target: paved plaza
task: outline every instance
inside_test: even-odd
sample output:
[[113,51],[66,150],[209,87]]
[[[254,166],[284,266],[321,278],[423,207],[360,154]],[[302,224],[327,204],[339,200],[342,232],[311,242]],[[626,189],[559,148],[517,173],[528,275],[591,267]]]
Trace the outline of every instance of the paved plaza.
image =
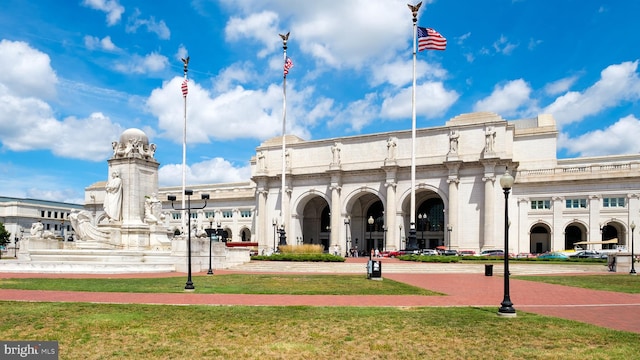
[[[88,302],[101,303],[137,303],[146,304],[286,306],[290,305],[311,306],[371,306],[392,307],[455,306],[486,306],[498,308],[502,300],[504,280],[501,266],[494,265],[493,276],[484,276],[484,264],[423,264],[403,262],[395,259],[382,259],[383,279],[391,279],[445,294],[444,296],[364,295],[262,295],[182,293],[172,294],[75,292],[69,291],[36,291],[0,289],[0,299],[18,301]],[[517,311],[534,313],[579,321],[613,329],[640,333],[640,294],[629,294],[585,289],[511,279],[510,286],[511,299]],[[361,273],[366,277],[366,258],[351,259],[344,263],[327,263],[253,262],[226,270],[215,270],[216,275],[239,273]],[[605,265],[591,265],[519,264],[510,265],[512,275],[535,274],[607,274]],[[114,277],[185,276],[182,273],[132,274],[33,274],[6,273],[0,274],[3,278],[16,277]]]

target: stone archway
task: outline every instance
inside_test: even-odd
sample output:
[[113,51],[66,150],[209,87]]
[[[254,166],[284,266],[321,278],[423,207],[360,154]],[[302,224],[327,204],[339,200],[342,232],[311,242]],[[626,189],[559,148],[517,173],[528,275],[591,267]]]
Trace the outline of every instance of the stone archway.
[[301,235],[295,239],[291,239],[291,244],[318,244],[323,245],[325,250],[328,250],[330,243],[330,207],[327,201],[322,196],[313,196],[305,203],[300,213],[302,217],[300,220],[302,230]]
[[245,242],[250,242],[251,240],[251,231],[247,228],[243,227],[240,231],[240,241]]
[[586,227],[582,224],[578,223],[571,223],[565,228],[564,237],[564,250],[574,250],[576,246],[575,243],[587,241],[587,236],[586,238],[587,231]]
[[[347,197],[345,208],[346,213],[349,217],[349,223],[345,228],[348,233],[346,238],[350,240],[348,245],[350,249],[362,256],[367,256],[376,245],[379,250],[384,250],[387,246],[384,217],[384,200],[372,189],[369,191],[361,189]],[[370,227],[368,223],[369,217],[372,217],[374,223]]]
[[551,239],[550,230],[548,226],[539,222],[538,224],[533,225],[530,231],[530,248],[529,252],[535,254],[543,253],[547,252],[551,250]]

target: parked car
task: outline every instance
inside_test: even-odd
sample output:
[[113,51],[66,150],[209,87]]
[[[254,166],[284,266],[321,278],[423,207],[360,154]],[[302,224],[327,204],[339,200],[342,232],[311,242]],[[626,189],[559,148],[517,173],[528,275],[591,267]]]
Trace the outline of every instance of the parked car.
[[516,255],[515,258],[520,259],[531,258],[535,258],[536,256],[534,254],[528,253],[520,253]]
[[593,250],[583,250],[569,256],[572,258],[600,258],[601,254],[597,251]]
[[457,253],[461,256],[475,256],[476,254],[476,252],[472,250],[461,250]]
[[483,250],[480,254],[480,256],[504,256],[504,251],[499,249],[491,249],[489,250]]
[[565,260],[569,258],[567,255],[559,252],[550,252],[548,253],[542,254],[538,256],[538,259],[552,259]]
[[442,251],[441,255],[448,256],[458,256],[459,254],[457,250],[449,249]]
[[423,249],[421,253],[421,255],[431,256],[435,255],[439,255],[438,251],[437,251],[434,249]]

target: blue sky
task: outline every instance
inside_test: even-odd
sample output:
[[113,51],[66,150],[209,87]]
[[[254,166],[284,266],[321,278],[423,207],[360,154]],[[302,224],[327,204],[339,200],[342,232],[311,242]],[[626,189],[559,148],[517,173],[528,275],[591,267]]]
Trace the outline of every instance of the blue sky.
[[[183,101],[179,86],[183,77],[181,57],[190,56],[188,111],[187,184],[245,181],[250,178],[249,161],[259,143],[282,133],[282,41],[277,34],[291,32],[287,53],[295,63],[287,78],[287,131],[305,139],[319,139],[411,128],[412,17],[405,0],[334,0],[314,1],[280,0],[204,0],[178,1],[106,0],[3,0],[0,24],[0,195],[74,202],[82,202],[85,187],[108,178],[106,161],[112,153],[111,144],[126,128],[142,128],[157,146],[161,186],[181,184]],[[477,111],[494,111],[507,120],[533,117],[543,112],[553,114],[559,126],[559,158],[635,153],[640,152],[640,81],[638,65],[640,1],[554,0],[509,0],[461,1],[423,0],[417,25],[434,28],[448,39],[447,50],[418,52],[417,75],[417,127],[440,126],[456,115]]]

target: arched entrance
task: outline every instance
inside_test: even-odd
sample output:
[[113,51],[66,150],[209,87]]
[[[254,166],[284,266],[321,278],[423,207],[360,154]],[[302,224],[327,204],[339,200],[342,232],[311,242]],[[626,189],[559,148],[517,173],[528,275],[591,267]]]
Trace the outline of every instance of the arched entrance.
[[330,234],[331,230],[330,223],[330,207],[327,201],[322,196],[313,196],[305,203],[301,212],[302,216],[301,223],[301,236],[291,240],[290,244],[319,244],[323,246],[325,251],[329,250],[330,242]]
[[583,242],[587,240],[586,235],[586,228],[582,224],[576,223],[572,223],[566,227],[564,233],[565,237],[564,244],[564,250],[574,250],[576,246],[580,246],[575,243]]
[[416,217],[417,221],[416,227],[418,240],[418,245],[420,249],[428,248],[430,249],[434,249],[439,246],[444,246],[444,233],[445,229],[444,208],[444,204],[441,198],[432,197],[421,203],[418,209]]
[[[347,200],[345,210],[348,217],[348,223],[345,227],[347,234],[346,239],[349,239],[347,246],[361,256],[368,256],[373,248],[377,248],[382,251],[387,249],[386,229],[384,217],[384,202],[375,189],[368,189],[364,191],[361,189],[347,196]],[[369,225],[369,218],[373,223]]]
[[550,230],[548,226],[544,224],[536,224],[531,228],[530,235],[530,253],[538,254],[547,252],[551,250],[550,237]]
[[244,242],[250,242],[251,240],[251,232],[250,230],[246,228],[242,228],[240,232],[241,241]]
[[[623,236],[625,232],[623,227],[620,223],[612,221],[602,226],[600,230],[601,230],[602,249],[616,249],[619,247],[624,247],[626,243],[625,237]],[[605,243],[609,241],[612,243]]]

